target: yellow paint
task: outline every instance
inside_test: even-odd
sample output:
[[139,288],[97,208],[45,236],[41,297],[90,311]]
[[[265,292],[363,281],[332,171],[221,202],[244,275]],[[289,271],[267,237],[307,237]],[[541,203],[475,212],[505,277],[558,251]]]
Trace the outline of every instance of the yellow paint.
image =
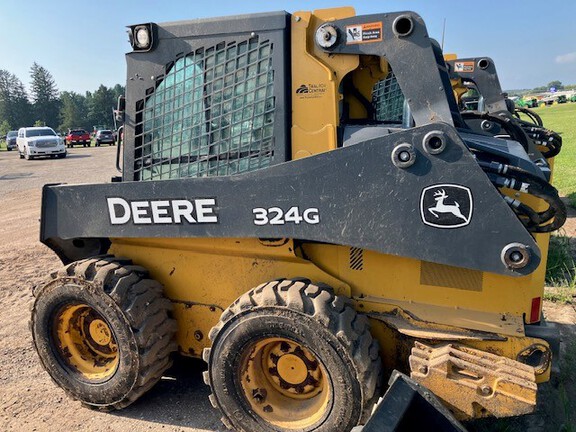
[[330,285],[339,295],[350,296],[350,290],[348,285],[320,269],[311,262],[302,258],[295,253],[293,240],[272,243],[251,239],[181,239],[114,239],[110,251],[117,256],[127,256],[150,271],[152,277],[164,285],[164,294],[174,302],[175,314],[178,324],[177,340],[181,353],[199,358],[203,348],[211,346],[207,336],[211,327],[217,323],[222,312],[239,296],[264,282],[280,278],[308,277],[312,280]]
[[306,367],[306,365],[302,359],[293,354],[285,354],[278,360],[277,367],[278,373],[282,379],[290,384],[295,385],[303,383],[307,377],[308,373]]
[[287,430],[306,430],[325,416],[332,396],[331,387],[323,364],[312,354],[308,348],[288,339],[280,338],[264,338],[248,349],[248,355],[241,356],[245,361],[240,366],[239,375],[246,399],[255,413],[271,424]]
[[85,304],[68,304],[59,310],[53,321],[56,339],[56,354],[63,367],[81,375],[87,381],[98,382],[113,376],[118,366],[120,357],[116,341],[110,328],[104,319],[91,307]]
[[[292,155],[295,159],[335,149],[337,145],[336,129],[339,124],[339,112],[338,105],[342,97],[338,90],[344,76],[359,67],[359,56],[355,55],[330,56],[315,45],[315,31],[323,22],[355,16],[354,8],[344,7],[310,12],[297,12],[291,16],[291,26],[292,38],[291,43],[292,103]],[[308,88],[309,93],[296,93],[303,84]]]

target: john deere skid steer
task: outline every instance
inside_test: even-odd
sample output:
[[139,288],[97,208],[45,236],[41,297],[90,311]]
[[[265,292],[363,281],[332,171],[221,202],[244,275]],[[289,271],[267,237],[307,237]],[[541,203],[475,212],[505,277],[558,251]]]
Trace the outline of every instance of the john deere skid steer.
[[485,133],[495,136],[512,138],[523,144],[532,160],[538,163],[545,172],[549,168],[543,158],[552,158],[560,152],[562,144],[562,137],[557,133],[548,129],[544,128],[542,120],[536,112],[528,108],[516,106],[502,90],[494,62],[490,57],[483,57],[459,59],[452,55],[445,56],[456,98],[460,99],[470,88],[475,89],[479,96],[477,113],[465,111],[461,113],[467,121],[468,126],[479,133]]
[[559,339],[540,314],[549,231],[561,225],[566,213],[545,173],[518,141],[475,133],[460,115],[441,50],[429,37],[423,20],[413,11],[356,16],[351,7],[290,14],[282,12],[161,24],[147,23],[128,28],[133,51],[127,54],[126,103],[119,103],[118,116],[124,119],[122,159],[119,145],[118,164],[123,173],[109,184],[45,185],[42,200],[41,239],[65,264],[36,289],[32,320],[33,340],[45,369],[66,392],[90,407],[125,408],[155,384],[171,364],[173,353],[202,358],[209,364],[204,377],[211,390],[210,399],[227,427],[241,431],[347,431],[367,421],[391,374],[408,376],[409,387],[434,396],[458,419],[526,414],[535,409],[538,384],[548,381]]

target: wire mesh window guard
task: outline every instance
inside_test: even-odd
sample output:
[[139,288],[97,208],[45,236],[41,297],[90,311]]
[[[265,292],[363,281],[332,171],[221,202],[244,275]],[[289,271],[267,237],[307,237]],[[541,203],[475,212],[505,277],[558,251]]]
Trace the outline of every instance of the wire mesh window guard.
[[273,43],[254,37],[245,41],[223,42],[214,46],[201,48],[166,65],[165,77],[157,79],[156,89],[149,89],[146,99],[136,103],[135,150],[135,178],[141,180],[153,180],[192,177],[225,176],[259,169],[270,165],[273,156],[274,142],[273,134],[275,101],[273,93],[274,72],[272,68]]
[[396,78],[391,69],[386,78],[377,82],[374,87],[372,93],[372,103],[375,109],[375,120],[383,122],[402,122],[403,118],[404,102],[404,97]]

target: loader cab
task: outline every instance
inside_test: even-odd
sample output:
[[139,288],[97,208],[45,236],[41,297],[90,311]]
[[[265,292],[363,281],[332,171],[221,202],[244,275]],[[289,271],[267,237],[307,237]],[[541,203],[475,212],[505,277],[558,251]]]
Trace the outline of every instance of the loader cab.
[[[226,176],[252,171],[348,145],[348,137],[359,127],[373,126],[389,134],[400,128],[422,125],[434,121],[461,124],[456,106],[450,93],[437,44],[430,44],[424,23],[416,13],[408,12],[354,18],[353,8],[337,8],[311,12],[299,12],[292,15],[282,12],[212,20],[199,20],[159,25],[152,23],[131,26],[129,31],[133,52],[127,54],[128,74],[126,97],[124,179],[140,181],[192,177]],[[421,74],[419,83],[399,65],[399,77],[394,71],[394,67],[408,51]],[[361,34],[370,39],[356,43],[350,34]],[[335,32],[334,41],[317,42],[331,32]]]

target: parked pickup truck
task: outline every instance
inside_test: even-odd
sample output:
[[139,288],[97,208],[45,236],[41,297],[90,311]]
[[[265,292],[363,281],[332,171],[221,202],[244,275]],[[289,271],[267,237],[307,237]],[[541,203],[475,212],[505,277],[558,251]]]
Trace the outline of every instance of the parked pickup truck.
[[85,147],[90,147],[91,140],[90,135],[88,132],[82,129],[70,129],[67,134],[65,138],[66,143],[69,148],[74,147],[72,146],[81,144]]

